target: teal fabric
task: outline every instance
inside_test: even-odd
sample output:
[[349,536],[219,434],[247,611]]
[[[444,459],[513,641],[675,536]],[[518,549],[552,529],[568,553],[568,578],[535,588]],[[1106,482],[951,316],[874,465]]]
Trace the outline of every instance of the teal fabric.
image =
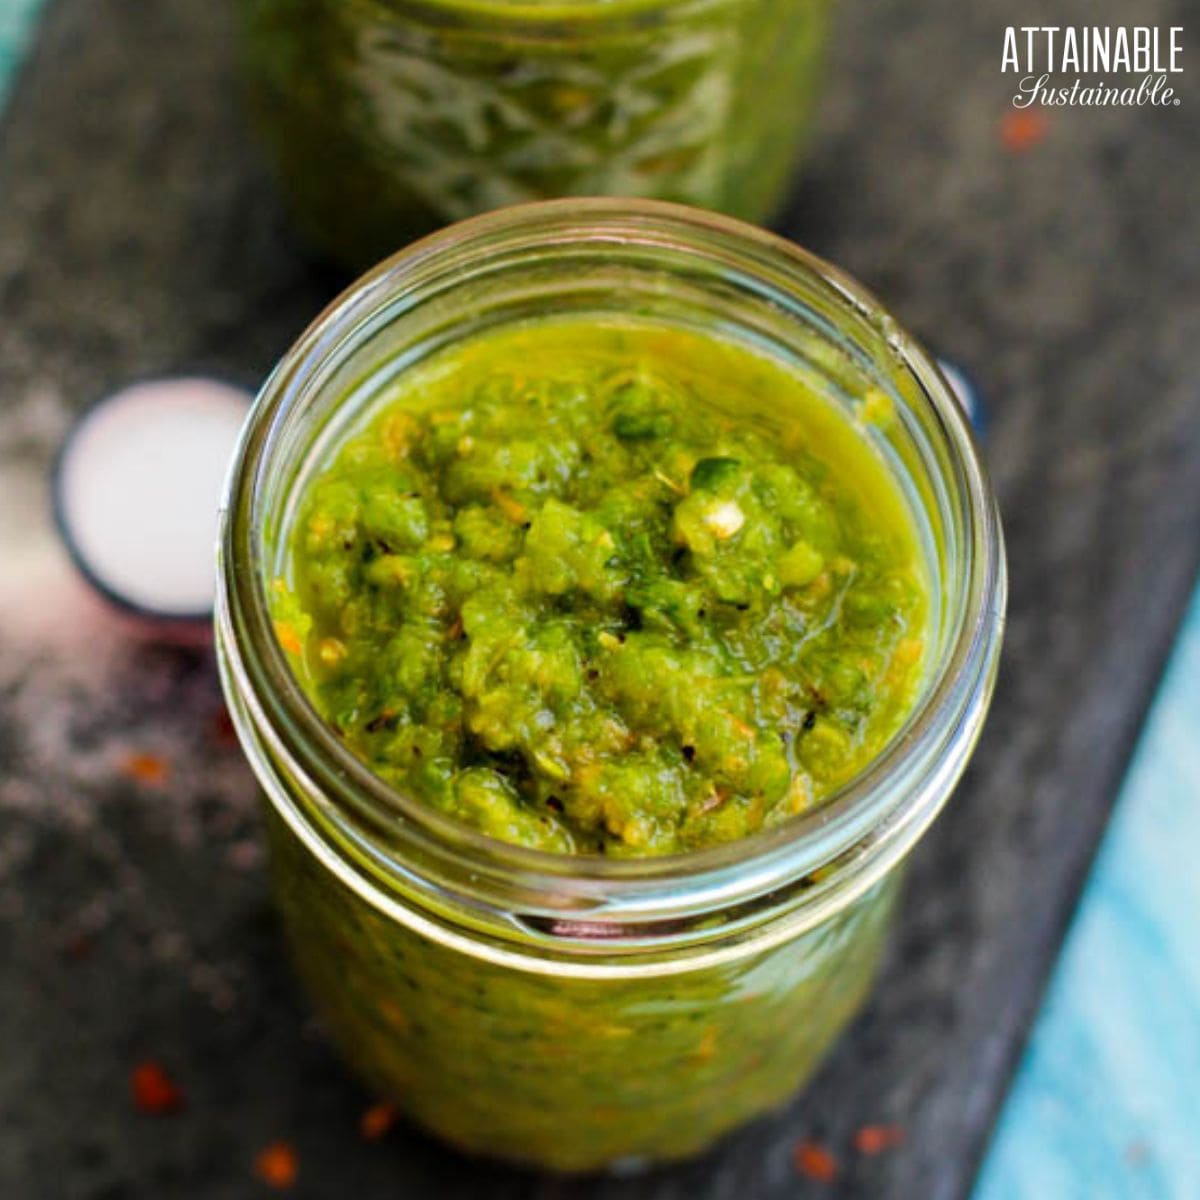
[[1196,1200],[1200,1193],[1200,593],[1198,589],[1138,747],[977,1186],[974,1200]]
[[42,0],[0,0],[0,105],[6,99],[11,80],[28,44]]

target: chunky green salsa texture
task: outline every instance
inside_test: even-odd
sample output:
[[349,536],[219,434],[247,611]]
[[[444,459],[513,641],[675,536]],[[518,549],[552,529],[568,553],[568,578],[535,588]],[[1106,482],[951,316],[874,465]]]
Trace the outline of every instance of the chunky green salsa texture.
[[[480,336],[398,376],[364,428],[355,431],[306,484],[277,597],[279,639],[293,654],[316,707],[349,748],[388,783],[496,838],[552,852],[630,856],[681,852],[739,838],[813,808],[876,757],[910,709],[923,669],[928,597],[923,560],[908,510],[883,463],[853,422],[781,364],[735,343],[681,328],[579,319],[544,321]],[[876,395],[861,401],[858,423],[889,417],[886,402]]]

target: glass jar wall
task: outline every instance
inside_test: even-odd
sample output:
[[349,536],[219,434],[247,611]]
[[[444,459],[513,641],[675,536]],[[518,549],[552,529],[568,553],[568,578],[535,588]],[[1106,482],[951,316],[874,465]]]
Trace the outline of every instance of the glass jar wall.
[[[996,509],[962,414],[930,359],[857,284],[786,242],[722,217],[655,203],[587,201],[514,207],[449,229],[375,269],[318,319],[276,369],[256,405],[231,478],[222,531],[218,643],[230,712],[266,795],[277,894],[299,971],[347,1060],[418,1122],[464,1149],[576,1171],[626,1159],[669,1159],[696,1152],[726,1130],[784,1101],[807,1078],[867,995],[893,911],[902,860],[948,798],[972,751],[990,698],[1002,627],[1006,575]],[[928,669],[912,714],[875,762],[819,808],[737,842],[662,858],[618,861],[548,853],[496,841],[388,787],[351,754],[311,707],[272,631],[270,592],[305,482],[401,372],[483,331],[563,313],[609,320],[628,314],[739,341],[780,360],[854,420],[866,396],[887,398],[896,419],[858,425],[900,485],[922,535],[933,591]]]

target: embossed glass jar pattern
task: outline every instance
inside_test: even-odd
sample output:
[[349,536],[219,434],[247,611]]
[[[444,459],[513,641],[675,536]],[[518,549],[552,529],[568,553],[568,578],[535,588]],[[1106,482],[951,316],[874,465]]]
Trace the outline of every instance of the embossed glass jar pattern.
[[572,195],[614,195],[659,198],[701,205],[760,222],[779,204],[814,104],[831,0],[239,0],[250,102],[300,226],[317,248],[349,265],[365,265],[422,232],[478,212],[529,200]]

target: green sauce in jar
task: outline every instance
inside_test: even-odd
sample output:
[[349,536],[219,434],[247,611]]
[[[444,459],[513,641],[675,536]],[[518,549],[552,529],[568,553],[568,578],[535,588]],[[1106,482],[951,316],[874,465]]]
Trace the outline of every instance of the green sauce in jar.
[[993,497],[958,408],[931,360],[854,281],[782,242],[711,214],[601,199],[509,209],[446,232],[369,275],[312,325],[273,372],[247,425],[223,509],[216,641],[230,714],[264,791],[276,895],[297,967],[332,1039],[373,1089],[426,1129],[469,1151],[570,1171],[690,1155],[789,1098],[808,1079],[869,992],[908,855],[952,791],[975,746],[995,677],[1006,591],[1002,541]]
[[341,1052],[373,1089],[421,1125],[468,1152],[564,1171],[592,1171],[620,1161],[668,1161],[697,1154],[724,1133],[787,1101],[813,1071],[863,1003],[870,988],[900,887],[895,871],[824,923],[768,950],[684,972],[609,978],[549,974],[519,969],[463,953],[387,917],[323,868],[272,807],[266,810],[275,890],[300,975]]
[[[275,594],[276,630],[314,705],[347,746],[389,784],[499,840],[567,855],[662,856],[740,838],[816,806],[875,757],[906,717],[922,678],[930,603],[926,568],[908,506],[863,429],[779,362],[728,339],[635,319],[556,318],[463,339],[399,374],[304,482]],[[625,1157],[681,1158],[792,1094],[864,1000],[899,885],[894,872],[815,929],[749,958],[680,973],[601,979],[527,973],[465,955],[382,915],[319,865],[271,809],[269,826],[279,895],[298,966],[344,1054],[377,1089],[442,1137],[469,1150],[569,1170],[593,1169]],[[856,405],[859,425],[892,419],[882,395],[867,395]]]
[[350,266],[365,265],[441,224],[500,206],[553,196],[614,195],[677,200],[763,221],[779,203],[815,103],[831,0],[241,0],[244,63],[255,120],[265,135],[295,214],[314,245]]
[[[349,748],[386,782],[498,839],[561,854],[670,855],[740,838],[814,807],[876,757],[907,714],[922,676],[928,603],[925,567],[909,512],[882,460],[849,420],[776,361],[730,341],[648,323],[561,319],[479,336],[400,375],[359,428],[310,480],[291,537],[289,574],[277,584],[278,628],[316,707]],[[888,405],[870,397],[860,405],[861,420],[888,419]]]

